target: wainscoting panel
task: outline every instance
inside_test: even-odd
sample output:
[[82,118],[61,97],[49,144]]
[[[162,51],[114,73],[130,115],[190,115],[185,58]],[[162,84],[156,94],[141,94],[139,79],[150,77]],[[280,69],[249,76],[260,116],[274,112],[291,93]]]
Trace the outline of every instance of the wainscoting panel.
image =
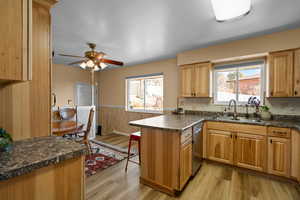
[[146,113],[134,112],[130,112],[126,111],[124,107],[100,106],[99,119],[99,121],[102,127],[102,135],[106,135],[115,131],[115,132],[119,132],[128,134],[141,130],[137,127],[131,126],[127,123],[130,121],[142,119],[161,115],[160,114]]

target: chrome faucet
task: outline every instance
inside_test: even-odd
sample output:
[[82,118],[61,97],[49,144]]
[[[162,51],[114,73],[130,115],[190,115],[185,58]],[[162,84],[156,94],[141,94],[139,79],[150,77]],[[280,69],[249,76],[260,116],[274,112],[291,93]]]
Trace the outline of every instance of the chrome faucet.
[[232,103],[234,104],[234,108],[233,119],[235,120],[239,119],[237,117],[237,104],[236,100],[232,99],[229,101],[229,106],[228,107],[230,111]]

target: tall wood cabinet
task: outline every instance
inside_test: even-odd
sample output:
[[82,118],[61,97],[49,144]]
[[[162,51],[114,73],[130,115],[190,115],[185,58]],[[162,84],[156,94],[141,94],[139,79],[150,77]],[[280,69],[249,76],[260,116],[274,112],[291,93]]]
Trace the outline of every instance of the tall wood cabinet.
[[51,87],[51,31],[50,27],[51,23],[50,8],[55,2],[54,0],[33,0],[32,5],[32,22],[28,21],[32,24],[32,38],[34,38],[32,42],[32,81],[21,82],[12,84],[4,84],[0,85],[0,126],[8,130],[13,135],[13,139],[18,140],[33,137],[46,136],[51,134],[51,107],[50,103]]
[[0,3],[0,11],[1,15],[0,32],[1,37],[0,54],[0,82],[8,81],[22,81],[31,79],[31,21],[31,0],[11,0],[7,1],[3,0]]
[[269,60],[269,97],[295,97],[300,96],[300,50],[286,50],[288,51],[283,51],[270,53]]
[[210,77],[211,63],[198,63],[196,64],[184,65],[180,67],[181,79],[181,96],[184,97],[209,97],[210,95]]

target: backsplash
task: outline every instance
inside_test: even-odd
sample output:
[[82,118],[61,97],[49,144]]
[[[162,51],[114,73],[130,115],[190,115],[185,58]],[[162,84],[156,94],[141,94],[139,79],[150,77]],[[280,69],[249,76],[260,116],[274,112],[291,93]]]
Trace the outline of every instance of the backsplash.
[[[273,114],[278,115],[300,115],[300,98],[270,98],[272,99],[267,99],[265,100],[265,104],[270,108],[270,112]],[[219,112],[223,112],[225,107],[226,107],[227,109],[228,105],[217,105],[213,104],[213,100],[209,98],[202,99],[200,98],[186,98],[180,100],[180,107],[184,108],[185,110],[202,111]],[[246,109],[245,106],[238,106],[237,108],[237,112],[240,113],[246,113]],[[252,107],[249,107],[249,113],[252,113],[256,110]]]

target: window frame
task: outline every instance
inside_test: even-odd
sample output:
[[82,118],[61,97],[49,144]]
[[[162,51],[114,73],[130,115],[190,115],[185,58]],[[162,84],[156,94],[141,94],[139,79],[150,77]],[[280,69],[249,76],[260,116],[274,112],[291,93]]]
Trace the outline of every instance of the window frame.
[[[127,77],[125,79],[126,90],[125,91],[126,93],[125,98],[125,108],[127,112],[132,112],[147,113],[162,114],[164,111],[164,74],[162,73],[156,73],[154,74],[150,74],[142,75]],[[145,109],[146,101],[146,97],[145,99],[146,93],[146,87],[145,80],[148,79],[154,79],[157,78],[162,78],[162,95],[163,101],[161,110],[149,110]],[[143,79],[144,83],[144,100],[143,104],[144,109],[130,109],[129,106],[129,96],[130,86],[129,81],[133,79]]]
[[[260,89],[261,93],[260,94],[260,98],[261,104],[264,104],[266,87],[266,83],[267,79],[266,74],[266,58],[260,58],[262,59],[248,60],[242,60],[238,62],[231,62],[224,64],[215,64],[213,70],[212,84],[213,86],[213,104],[216,105],[226,105],[229,103],[230,99],[227,101],[217,101],[217,87],[216,80],[217,72],[224,71],[221,69],[214,69],[217,67],[228,66],[233,65],[233,67],[229,67],[226,69],[236,69],[236,72],[238,72],[240,68],[246,67],[244,65],[251,63],[260,62],[262,62],[260,75],[261,81]],[[236,100],[238,105],[243,105],[247,103],[246,101],[238,101],[239,94],[238,90],[239,86],[239,81],[237,81],[236,88]],[[239,78],[239,73],[237,73],[237,78]]]

